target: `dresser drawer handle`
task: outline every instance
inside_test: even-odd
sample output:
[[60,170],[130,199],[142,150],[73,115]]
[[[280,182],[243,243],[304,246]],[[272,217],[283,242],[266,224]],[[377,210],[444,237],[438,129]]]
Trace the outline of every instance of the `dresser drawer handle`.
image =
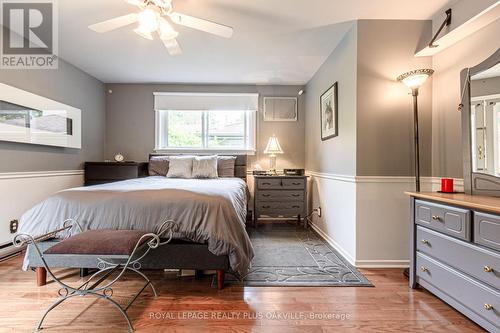
[[271,195],[269,194],[262,194],[263,197],[268,197]]
[[489,272],[487,273],[493,272],[493,268],[489,266],[485,265],[487,266],[484,266],[483,270],[485,271],[483,272]]
[[262,208],[269,209],[267,208],[271,208],[271,206],[267,205],[266,206],[262,206]]
[[302,185],[302,183],[298,182],[293,182],[292,185]]
[[293,197],[298,197],[301,195],[299,194],[292,194]]
[[301,207],[297,205],[293,205],[292,208],[299,208]]
[[484,305],[484,309],[487,310],[493,310],[493,305],[486,303]]
[[442,218],[436,215],[433,215],[432,218],[434,220],[440,221],[441,219]]
[[429,272],[428,268],[427,268],[423,266],[421,266],[421,271],[424,272]]
[[428,240],[424,239],[422,239],[421,242],[423,244],[425,244],[430,246],[430,242]]
[[267,182],[263,182],[262,185],[271,185],[271,183]]

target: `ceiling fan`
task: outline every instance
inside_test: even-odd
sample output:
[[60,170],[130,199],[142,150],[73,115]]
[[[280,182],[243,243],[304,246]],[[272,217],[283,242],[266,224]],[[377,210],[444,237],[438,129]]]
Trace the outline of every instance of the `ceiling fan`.
[[192,28],[226,38],[230,38],[233,33],[233,28],[221,24],[175,12],[173,10],[172,0],[124,0],[125,2],[138,6],[141,12],[128,14],[88,26],[90,30],[100,33],[104,33],[138,22],[138,27],[133,31],[146,39],[153,40],[153,33],[157,32],[160,39],[168,51],[170,55],[178,55],[183,52],[177,40],[179,33],[173,29],[167,18],[169,18],[172,23]]

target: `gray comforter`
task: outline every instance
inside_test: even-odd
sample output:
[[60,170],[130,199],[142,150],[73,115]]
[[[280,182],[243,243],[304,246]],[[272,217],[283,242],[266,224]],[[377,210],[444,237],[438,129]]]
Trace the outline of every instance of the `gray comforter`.
[[[238,178],[225,178],[200,180],[194,179],[171,179],[155,176],[87,187],[81,187],[60,191],[32,208],[21,217],[19,232],[38,236],[61,227],[63,221],[68,218],[76,219],[84,229],[129,229],[153,231],[155,226],[168,219],[174,220],[180,227],[174,238],[201,243],[207,243],[209,251],[216,255],[228,255],[231,267],[236,272],[244,274],[248,271],[254,252],[245,228],[247,197],[246,183]],[[77,233],[77,228],[73,228],[71,233]]]

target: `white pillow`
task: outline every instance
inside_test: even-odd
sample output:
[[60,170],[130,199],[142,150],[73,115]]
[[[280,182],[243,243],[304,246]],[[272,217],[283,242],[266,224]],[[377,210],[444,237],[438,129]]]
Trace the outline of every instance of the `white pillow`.
[[166,177],[169,178],[192,178],[192,172],[194,156],[170,156],[169,159],[169,168]]
[[217,165],[217,156],[196,156],[193,161],[192,178],[218,178]]

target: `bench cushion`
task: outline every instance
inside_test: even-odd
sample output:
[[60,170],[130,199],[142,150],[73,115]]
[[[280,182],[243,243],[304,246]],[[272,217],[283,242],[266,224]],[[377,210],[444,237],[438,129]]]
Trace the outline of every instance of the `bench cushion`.
[[[49,248],[43,254],[80,254],[103,255],[130,255],[140,238],[148,232],[133,230],[90,230],[70,237]],[[145,238],[141,243],[141,244],[150,239]]]

